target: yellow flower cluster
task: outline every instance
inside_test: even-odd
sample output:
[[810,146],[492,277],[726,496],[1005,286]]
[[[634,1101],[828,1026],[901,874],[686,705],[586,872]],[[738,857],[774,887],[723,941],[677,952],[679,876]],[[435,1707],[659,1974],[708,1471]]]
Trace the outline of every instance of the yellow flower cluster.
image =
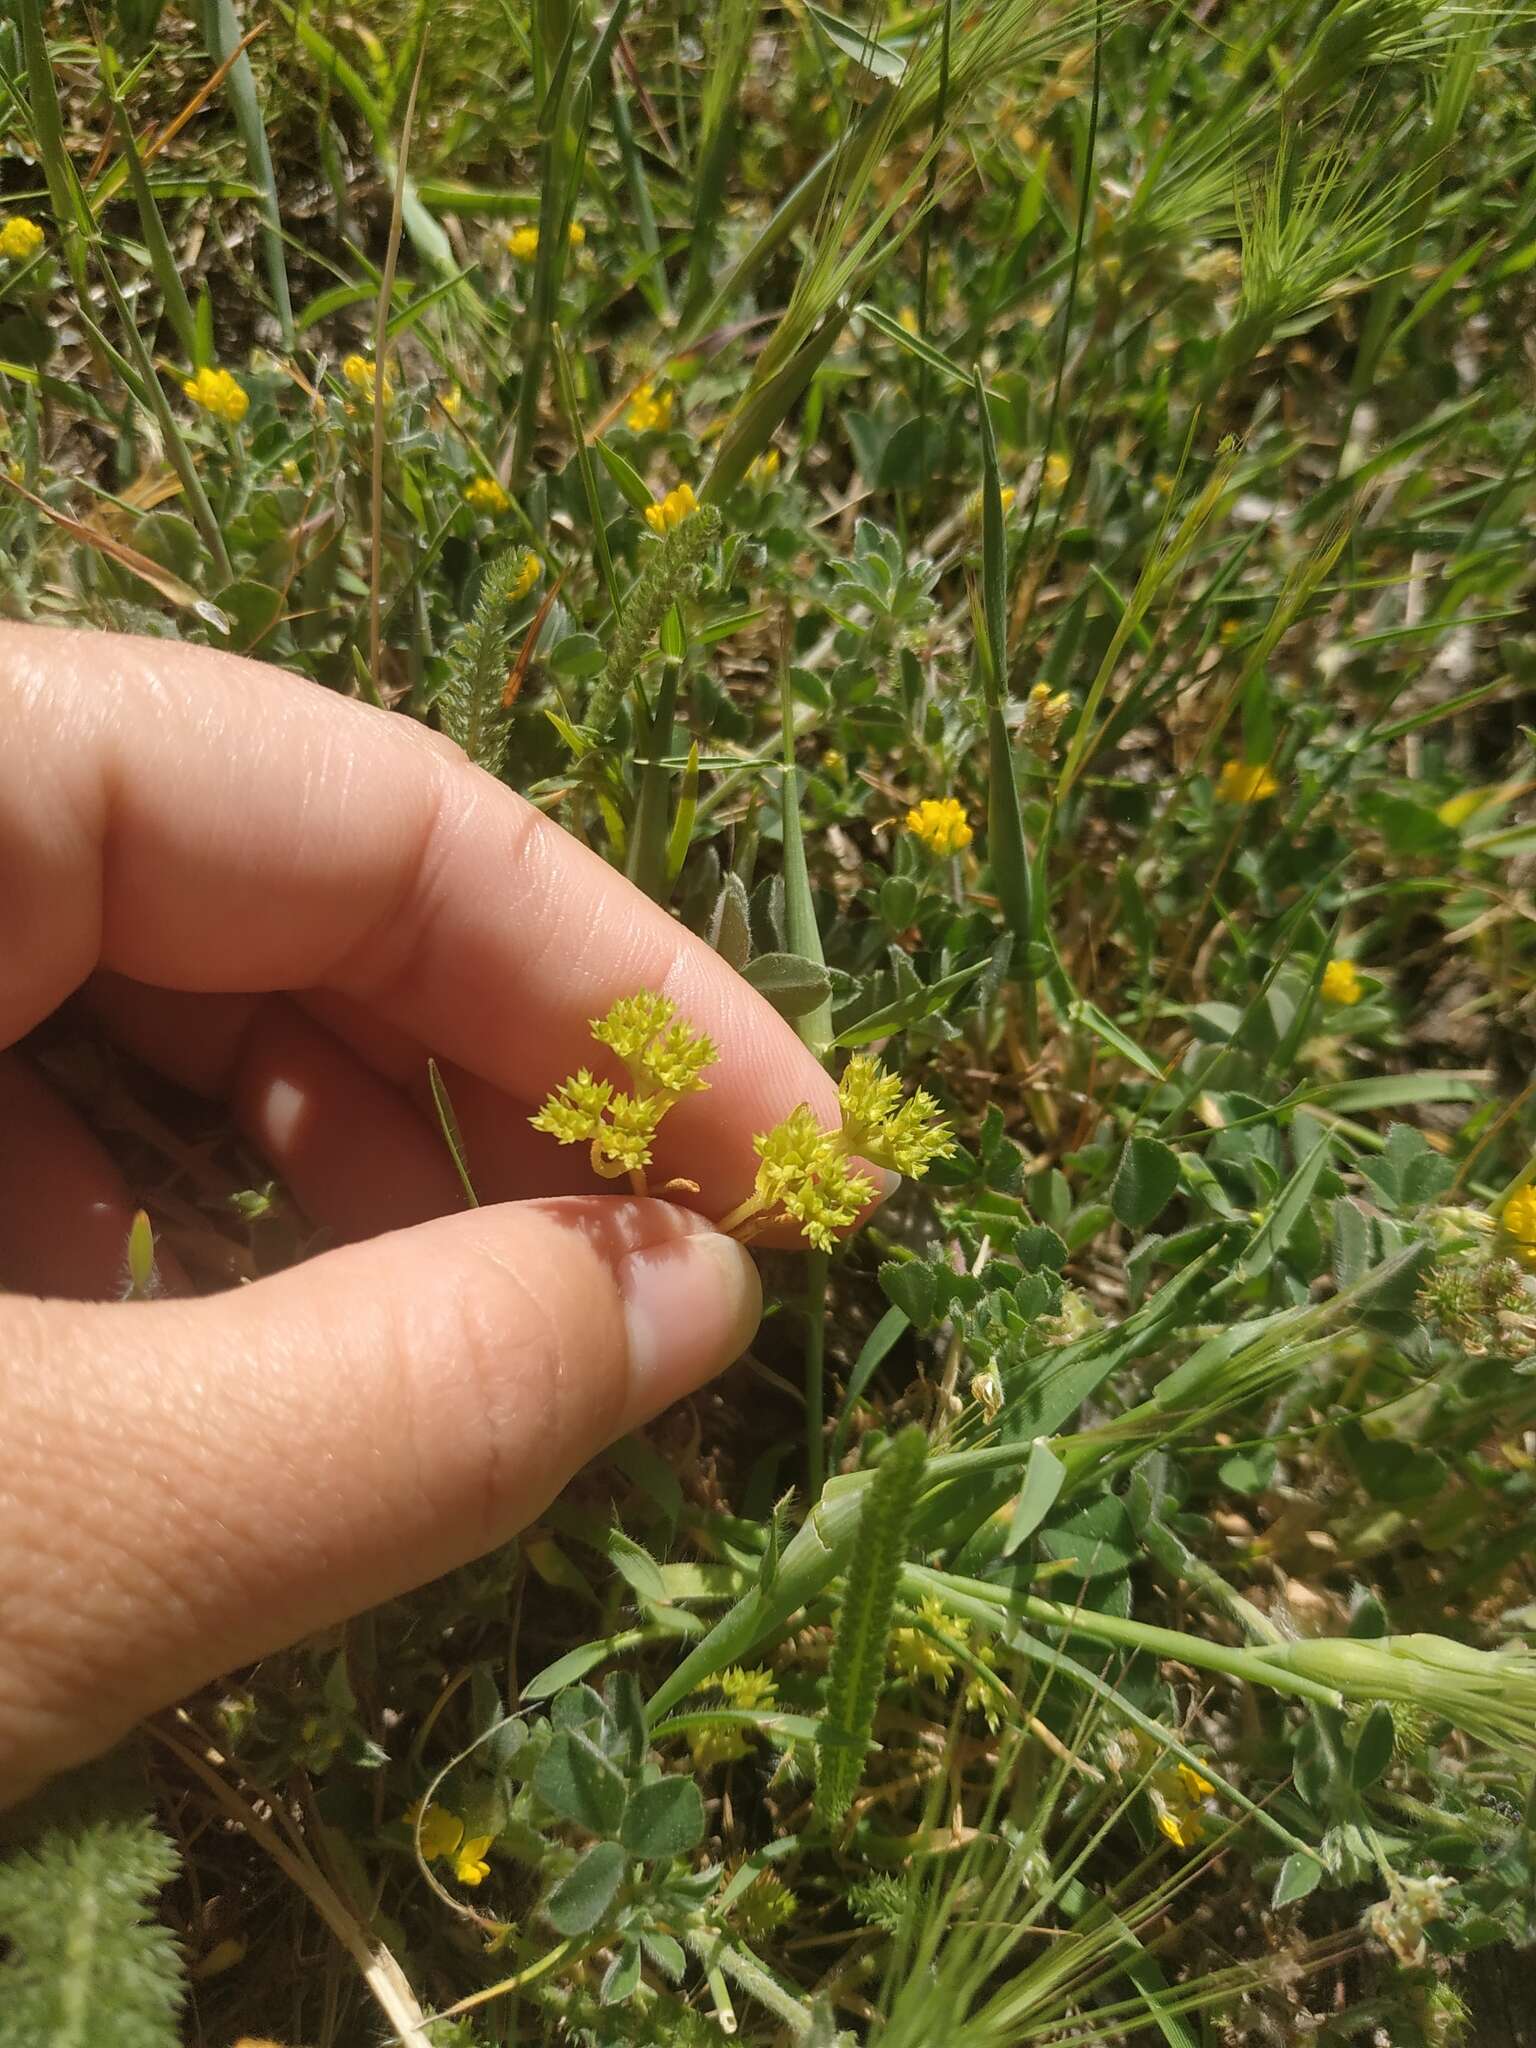
[[1354,962],[1346,958],[1333,958],[1328,961],[1321,980],[1321,993],[1325,1001],[1345,1006],[1353,1006],[1361,1000],[1365,990]]
[[605,1017],[590,1022],[592,1036],[623,1060],[631,1084],[628,1092],[596,1078],[585,1068],[561,1085],[530,1120],[534,1128],[553,1136],[561,1144],[588,1143],[594,1171],[610,1179],[629,1173],[639,1193],[644,1191],[643,1175],[661,1119],[682,1096],[708,1087],[701,1074],[717,1057],[710,1039],[676,1018],[675,1005],[657,993],[645,992],[617,1001]]
[[455,1878],[467,1887],[478,1887],[489,1874],[488,1850],[495,1838],[491,1833],[466,1837],[464,1821],[448,1809],[434,1803],[424,1805],[419,1800],[406,1812],[404,1819],[412,1828],[423,1859],[427,1861],[451,1861]]
[[745,481],[759,488],[767,488],[779,474],[781,458],[778,449],[770,447],[750,462],[745,473]]
[[[521,262],[531,262],[536,258],[540,243],[540,232],[537,226],[525,226],[515,230],[506,237],[505,246],[514,259]],[[586,242],[585,228],[579,223],[571,222],[568,232],[569,247],[579,250]]]
[[647,381],[640,384],[632,395],[626,417],[626,427],[636,434],[654,431],[665,431],[671,424],[674,400],[670,392],[657,392],[653,383]]
[[200,409],[231,424],[241,421],[249,408],[249,396],[229,371],[204,366],[183,382],[182,389],[187,398]]
[[925,799],[909,810],[905,820],[905,829],[936,857],[955,854],[973,842],[973,833],[961,804],[953,796],[940,799]]
[[[378,376],[376,362],[355,351],[342,360],[341,371],[344,379],[371,404],[374,399]],[[387,402],[393,395],[393,388],[386,375],[382,388],[382,397]]]
[[750,1236],[773,1220],[795,1221],[811,1246],[830,1251],[840,1232],[851,1227],[875,1196],[874,1184],[851,1164],[856,1156],[898,1173],[919,1177],[933,1160],[952,1153],[954,1145],[934,1100],[922,1089],[903,1101],[898,1077],[886,1072],[868,1055],[854,1055],[839,1084],[840,1126],[825,1132],[804,1103],[770,1131],[753,1139],[759,1162],[753,1193],[721,1222],[721,1230]]
[[[772,1673],[763,1667],[730,1666],[711,1676],[696,1689],[701,1692],[719,1692],[726,1706],[741,1711],[770,1711],[777,1705],[777,1685]],[[690,1731],[689,1742],[695,1769],[702,1771],[721,1763],[739,1760],[751,1752],[746,1730],[736,1724],[720,1723],[701,1726]]]
[[542,570],[541,558],[531,549],[526,549],[523,555],[516,575],[507,592],[507,603],[517,604],[530,593],[539,581]]
[[0,259],[14,263],[27,262],[40,251],[46,239],[44,231],[35,221],[20,215],[13,215],[0,225]]
[[1216,787],[1216,797],[1219,802],[1238,805],[1247,805],[1265,800],[1277,792],[1279,785],[1265,764],[1249,762],[1240,758],[1228,760],[1223,766]]
[[1206,1833],[1203,1802],[1214,1794],[1215,1786],[1197,1770],[1181,1761],[1174,1768],[1155,1771],[1149,1781],[1149,1795],[1152,1801],[1156,1824],[1162,1834],[1178,1849],[1189,1850],[1197,1846]]
[[888,1660],[899,1676],[911,1682],[929,1682],[945,1690],[952,1678],[966,1634],[964,1624],[947,1609],[936,1595],[928,1594],[919,1603],[916,1622],[893,1629],[888,1648]]
[[652,531],[660,535],[676,528],[698,509],[695,495],[690,485],[683,483],[667,493],[660,501],[645,508],[645,518]]
[[1071,474],[1071,464],[1067,457],[1059,453],[1052,453],[1046,457],[1043,468],[1043,482],[1046,490],[1053,493],[1058,493],[1064,488]]
[[476,512],[492,518],[500,517],[510,509],[511,499],[499,481],[489,475],[480,475],[471,480],[464,488],[463,495],[465,502]]
[[995,1670],[996,1654],[987,1638],[973,1635],[969,1624],[949,1610],[937,1595],[927,1594],[918,1604],[915,1621],[892,1630],[887,1659],[898,1675],[912,1683],[924,1683],[946,1692],[958,1667],[964,1664],[969,1670],[961,1701],[967,1711],[982,1715],[995,1733],[1001,1724],[1001,1684],[985,1675]]
[[1536,1264],[1536,1185],[1528,1185],[1517,1190],[1504,1205],[1498,1220],[1503,1230],[1514,1243],[1518,1255],[1526,1264]]

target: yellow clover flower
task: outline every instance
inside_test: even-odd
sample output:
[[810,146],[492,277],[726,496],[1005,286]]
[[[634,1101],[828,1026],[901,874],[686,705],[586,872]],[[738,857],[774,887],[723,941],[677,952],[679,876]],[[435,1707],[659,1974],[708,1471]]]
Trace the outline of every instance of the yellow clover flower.
[[1053,493],[1061,492],[1071,475],[1071,464],[1067,457],[1059,453],[1052,453],[1046,457],[1043,472],[1044,489]]
[[470,481],[463,489],[464,501],[476,512],[492,518],[500,517],[510,508],[511,499],[498,480],[482,474]]
[[181,384],[184,394],[198,408],[231,424],[237,424],[245,415],[249,406],[248,393],[228,371],[203,366]]
[[1216,787],[1216,797],[1219,802],[1240,805],[1257,803],[1274,795],[1280,786],[1266,765],[1237,758],[1228,760],[1223,766]]
[[15,263],[27,262],[38,253],[44,245],[46,238],[44,231],[36,222],[25,216],[13,215],[0,225],[0,259]]
[[670,392],[657,393],[653,382],[647,381],[638,386],[632,396],[626,416],[626,424],[630,431],[637,433],[666,430],[672,421],[673,397]]
[[415,1831],[421,1854],[426,1861],[449,1857],[458,1849],[463,1837],[463,1822],[450,1810],[435,1803],[423,1804],[418,1800],[406,1812],[404,1819]]
[[1201,1803],[1214,1794],[1215,1785],[1197,1770],[1181,1761],[1174,1768],[1154,1772],[1149,1782],[1156,1824],[1163,1835],[1177,1848],[1187,1851],[1197,1846],[1204,1837],[1206,1825]]
[[676,528],[698,509],[695,495],[690,485],[683,483],[669,491],[660,501],[645,508],[645,518],[652,531],[660,535]]
[[483,1834],[464,1840],[459,1847],[453,1863],[454,1875],[461,1884],[470,1887],[478,1887],[489,1874],[489,1864],[486,1853],[494,1839],[492,1834]]
[[1536,1185],[1528,1185],[1517,1190],[1505,1203],[1498,1219],[1503,1230],[1513,1241],[1519,1257],[1527,1264],[1536,1264]]
[[[377,366],[373,360],[354,351],[342,359],[341,370],[344,379],[372,405],[378,381]],[[386,374],[382,386],[382,397],[387,402],[393,395],[393,388]]]
[[961,804],[953,796],[940,799],[925,799],[908,811],[904,827],[929,851],[938,857],[957,853],[972,842],[973,833]]
[[1365,992],[1354,961],[1344,958],[1333,958],[1327,963],[1321,981],[1321,993],[1325,1001],[1352,1007],[1361,1000]]
[[536,257],[539,245],[539,231],[537,227],[525,226],[515,230],[507,236],[505,245],[509,253],[519,262],[532,262]]
[[524,551],[516,577],[508,589],[507,600],[511,605],[519,602],[531,592],[540,579],[542,568],[541,560],[531,548]]

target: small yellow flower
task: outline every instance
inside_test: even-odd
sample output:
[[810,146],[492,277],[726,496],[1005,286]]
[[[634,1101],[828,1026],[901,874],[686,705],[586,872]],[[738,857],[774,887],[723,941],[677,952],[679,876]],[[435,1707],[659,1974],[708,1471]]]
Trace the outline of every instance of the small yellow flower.
[[422,1802],[416,1801],[403,1818],[417,1833],[421,1855],[429,1861],[450,1856],[458,1849],[463,1837],[463,1824],[459,1817],[440,1805],[429,1803],[423,1809]]
[[1063,489],[1071,474],[1071,464],[1067,457],[1059,453],[1052,453],[1046,457],[1043,474],[1043,479],[1046,490],[1055,493]]
[[638,386],[632,396],[626,416],[626,424],[630,431],[638,434],[653,431],[664,431],[670,426],[674,401],[671,392],[657,393],[653,382],[647,381]]
[[1217,782],[1216,795],[1218,802],[1246,805],[1262,801],[1275,794],[1280,786],[1266,765],[1232,758],[1224,764]]
[[478,1887],[489,1874],[489,1864],[486,1854],[495,1836],[484,1834],[463,1840],[454,1859],[454,1875],[461,1884],[470,1887]]
[[40,251],[46,240],[45,232],[36,222],[24,216],[14,215],[0,225],[0,259],[15,263],[27,262]]
[[698,509],[695,495],[690,485],[684,483],[669,491],[660,501],[645,508],[645,518],[652,531],[660,535],[675,528]]
[[1196,1847],[1205,1836],[1205,1817],[1201,1810],[1202,1803],[1215,1793],[1215,1785],[1197,1769],[1181,1761],[1170,1769],[1159,1769],[1152,1774],[1149,1785],[1157,1828],[1175,1846],[1185,1851]]
[[1156,1811],[1156,1824],[1165,1837],[1179,1849],[1187,1851],[1197,1846],[1203,1837],[1204,1825],[1202,1815],[1196,1810],[1178,1810],[1159,1805]]
[[1503,1230],[1514,1242],[1520,1257],[1527,1263],[1536,1263],[1536,1185],[1528,1185],[1516,1191],[1504,1205],[1498,1220]]
[[182,389],[187,398],[200,409],[231,424],[237,424],[245,415],[249,406],[249,395],[228,371],[205,366],[183,382]]
[[538,228],[534,226],[525,226],[515,230],[506,237],[505,246],[514,259],[520,262],[532,262],[537,255],[540,237]]
[[511,499],[500,483],[493,477],[481,475],[470,481],[464,488],[463,495],[466,503],[475,511],[492,518],[499,517],[510,508]]
[[771,1131],[756,1136],[753,1141],[759,1160],[752,1201],[758,1214],[780,1212],[798,1224],[807,1240],[817,1249],[831,1251],[840,1231],[852,1226],[876,1192],[872,1182],[852,1169],[842,1148],[840,1134],[823,1131],[809,1107],[802,1104]]
[[509,587],[507,595],[509,603],[518,603],[529,594],[539,581],[542,571],[541,560],[531,548],[524,552],[516,577]]
[[904,826],[924,847],[938,857],[957,853],[972,842],[973,833],[960,803],[950,796],[942,799],[925,799],[907,812]]
[[1321,993],[1325,1001],[1352,1007],[1361,1000],[1365,991],[1354,962],[1346,958],[1333,958],[1327,963],[1321,981]]
[[438,402],[444,413],[452,420],[458,420],[464,409],[464,396],[461,388],[457,383],[438,394]]
[[720,1671],[712,1682],[730,1706],[743,1710],[767,1710],[777,1705],[777,1685],[772,1673],[762,1667],[733,1666]]
[[946,1690],[958,1663],[956,1652],[964,1641],[965,1629],[935,1595],[929,1594],[918,1605],[918,1624],[895,1628],[890,1637],[889,1660],[900,1675],[913,1682],[928,1681]]
[[581,223],[573,221],[569,226],[568,237],[569,246],[573,249],[578,249],[584,246],[586,241],[586,231]]
[[[372,404],[378,380],[376,362],[355,351],[342,360],[341,371],[344,379]],[[382,387],[382,396],[386,402],[393,396],[393,389],[386,375]]]
[[1193,1767],[1181,1761],[1176,1765],[1176,1774],[1181,1784],[1191,1799],[1200,1801],[1214,1795],[1215,1785]]
[[898,315],[898,322],[906,333],[916,336],[920,331],[920,326],[916,310],[909,305],[902,307]]
[[720,1764],[740,1760],[750,1754],[750,1746],[739,1729],[728,1725],[707,1725],[689,1730],[688,1739],[694,1769],[699,1772],[707,1771]]
[[842,779],[846,773],[846,759],[839,749],[827,748],[820,757],[820,765],[825,773],[836,779]]
[[780,467],[780,455],[777,449],[771,447],[752,460],[745,473],[747,482],[760,488],[766,488],[777,477]]
[[1240,635],[1242,628],[1241,621],[1236,618],[1228,618],[1222,622],[1219,632],[1220,643],[1230,646]]

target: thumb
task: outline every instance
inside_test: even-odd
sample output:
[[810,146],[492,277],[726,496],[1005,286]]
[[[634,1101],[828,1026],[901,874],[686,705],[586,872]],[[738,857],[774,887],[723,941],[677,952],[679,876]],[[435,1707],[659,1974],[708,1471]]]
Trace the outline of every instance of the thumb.
[[348,1247],[227,1297],[106,1307],[11,1299],[0,1304],[0,1410],[9,1440],[0,1473],[0,1804],[110,1744],[143,1714],[215,1675],[481,1554],[521,1528],[592,1453],[730,1363],[750,1340],[761,1307],[757,1275],[748,1254],[686,1211],[648,1199],[578,1198],[484,1208]]

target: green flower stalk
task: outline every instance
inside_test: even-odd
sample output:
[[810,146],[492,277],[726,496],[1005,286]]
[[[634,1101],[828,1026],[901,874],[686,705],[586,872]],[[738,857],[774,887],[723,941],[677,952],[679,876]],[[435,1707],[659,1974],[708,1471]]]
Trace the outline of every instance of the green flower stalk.
[[1494,1749],[1527,1763],[1536,1760],[1536,1655],[1523,1647],[1492,1651],[1479,1650],[1436,1635],[1417,1633],[1373,1639],[1338,1638],[1301,1641],[1250,1651],[1256,1662],[1331,1686],[1349,1700],[1362,1704],[1381,1702],[1448,1722]]
[[598,744],[608,740],[621,703],[671,606],[693,590],[707,553],[721,532],[721,517],[716,507],[703,505],[666,529],[651,552],[650,560],[631,587],[615,629],[604,668],[594,686],[585,723]]

